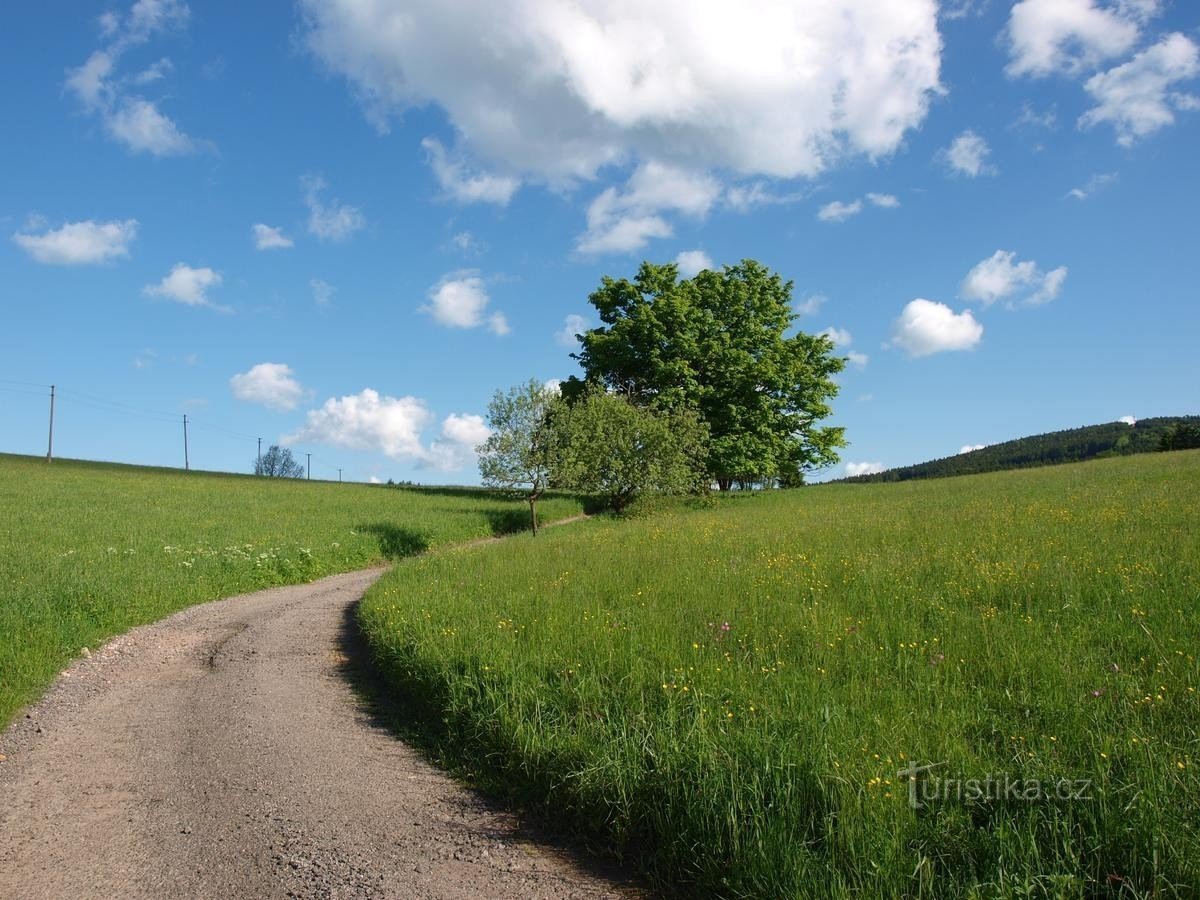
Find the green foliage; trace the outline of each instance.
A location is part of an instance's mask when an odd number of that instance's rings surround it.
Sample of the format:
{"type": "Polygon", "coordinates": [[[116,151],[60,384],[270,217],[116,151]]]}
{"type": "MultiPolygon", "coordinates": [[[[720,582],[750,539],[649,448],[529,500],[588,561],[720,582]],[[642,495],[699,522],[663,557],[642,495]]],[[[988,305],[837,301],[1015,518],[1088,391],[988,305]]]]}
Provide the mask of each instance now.
{"type": "Polygon", "coordinates": [[[981,449],[915,465],[890,469],[881,473],[851,477],[843,480],[858,483],[903,481],[914,479],[954,476],[1034,467],[1147,452],[1163,449],[1162,443],[1173,426],[1200,428],[1200,417],[1163,418],[1141,419],[1131,426],[1121,422],[1115,422],[1025,437],[987,446],[981,449]]]}
{"type": "MultiPolygon", "coordinates": [[[[634,403],[663,410],[696,409],[709,429],[706,470],[724,490],[737,480],[763,482],[832,464],[843,441],[842,429],[817,425],[832,412],[828,403],[838,390],[832,376],[844,368],[844,360],[832,355],[832,345],[826,338],[799,332],[788,336],[796,318],[790,304],[792,285],[751,259],[719,271],[704,270],[691,279],[679,280],[677,266],[643,263],[634,281],[605,278],[589,299],[604,324],[583,334],[579,359],[588,381],[625,395],[634,403]]],[[[567,384],[568,395],[583,387],[577,382],[567,384]]]]}
{"type": "Polygon", "coordinates": [[[254,474],[258,476],[281,478],[304,478],[307,470],[295,460],[290,449],[272,445],[265,454],[255,460],[254,474]]]}
{"type": "Polygon", "coordinates": [[[1179,421],[1172,424],[1164,432],[1160,441],[1159,450],[1168,451],[1195,449],[1200,448],[1200,422],[1179,421]]]}
{"type": "MultiPolygon", "coordinates": [[[[80,462],[0,455],[0,728],[20,705],[35,698],[84,645],[94,649],[113,635],[194,604],[258,588],[304,581],[404,556],[447,543],[506,533],[527,524],[521,505],[488,491],[432,488],[397,491],[375,486],[272,479],[80,462]]],[[[541,504],[547,518],[564,518],[581,510],[574,498],[549,497],[541,504]]]]}
{"type": "Polygon", "coordinates": [[[475,550],[406,560],[372,589],[358,611],[375,657],[442,757],[525,811],[589,836],[646,869],[667,892],[689,896],[832,898],[899,897],[1194,897],[1200,894],[1200,663],[1200,453],[1193,450],[959,479],[891,485],[823,485],[800,491],[727,496],[715,507],[636,521],[595,520],[475,550]],[[1090,779],[1089,800],[946,799],[916,813],[898,772],[911,762],[944,764],[934,771],[947,778],[1090,779]]]}
{"type": "Polygon", "coordinates": [[[531,526],[536,534],[537,528],[536,503],[548,487],[552,476],[555,449],[558,441],[554,428],[555,413],[562,408],[562,400],[558,393],[531,379],[528,383],[495,393],[488,409],[488,420],[491,433],[485,442],[478,446],[480,472],[485,485],[510,490],[521,489],[529,505],[531,526]]]}
{"type": "Polygon", "coordinates": [[[636,406],[625,396],[594,388],[562,412],[557,425],[560,443],[554,467],[557,486],[603,496],[614,512],[622,512],[634,499],[647,492],[678,494],[698,491],[705,486],[704,463],[707,429],[694,410],[683,408],[661,413],[651,408],[636,406]]]}

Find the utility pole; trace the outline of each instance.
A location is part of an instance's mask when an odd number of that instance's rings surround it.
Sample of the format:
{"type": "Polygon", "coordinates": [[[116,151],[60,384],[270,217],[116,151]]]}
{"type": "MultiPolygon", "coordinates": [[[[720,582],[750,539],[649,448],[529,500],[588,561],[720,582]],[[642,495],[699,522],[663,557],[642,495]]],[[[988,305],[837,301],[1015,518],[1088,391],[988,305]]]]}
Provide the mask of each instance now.
{"type": "Polygon", "coordinates": [[[311,480],[311,452],[306,453],[307,461],[307,480],[311,480]]]}
{"type": "Polygon", "coordinates": [[[262,438],[260,437],[256,440],[258,440],[258,450],[257,455],[256,474],[262,475],[261,468],[261,463],[262,457],[261,448],[262,438]]]}
{"type": "Polygon", "coordinates": [[[339,478],[338,480],[340,484],[342,481],[342,468],[338,467],[339,478]]]}
{"type": "Polygon", "coordinates": [[[52,462],[53,454],[53,439],[54,419],[55,397],[55,385],[50,385],[50,398],[49,431],[47,461],[48,463],[52,462]]]}
{"type": "Polygon", "coordinates": [[[183,414],[183,421],[184,448],[185,452],[185,471],[190,469],[188,449],[187,418],[187,414],[183,414]]]}

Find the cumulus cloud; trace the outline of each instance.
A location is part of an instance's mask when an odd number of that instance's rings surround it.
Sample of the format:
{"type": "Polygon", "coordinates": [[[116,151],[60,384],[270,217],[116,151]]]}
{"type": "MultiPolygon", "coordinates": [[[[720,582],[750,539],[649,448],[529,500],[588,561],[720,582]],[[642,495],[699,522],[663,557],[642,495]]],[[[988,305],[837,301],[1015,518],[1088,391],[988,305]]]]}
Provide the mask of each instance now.
{"type": "Polygon", "coordinates": [[[1069,271],[1064,265],[1045,272],[1032,260],[1017,262],[1015,251],[997,250],[993,255],[974,266],[964,280],[961,287],[961,296],[969,300],[978,301],[987,306],[999,300],[1014,300],[1018,298],[1026,305],[1039,305],[1057,298],[1069,271]]]}
{"type": "Polygon", "coordinates": [[[830,326],[819,332],[818,335],[828,338],[836,348],[849,346],[852,342],[852,335],[846,330],[830,326]]]}
{"type": "Polygon", "coordinates": [[[985,139],[971,130],[966,130],[956,137],[949,146],[940,155],[952,173],[968,177],[995,174],[996,169],[986,161],[990,153],[990,148],[985,139]]]}
{"type": "Polygon", "coordinates": [[[1090,77],[1083,87],[1096,104],[1079,118],[1079,127],[1088,128],[1105,122],[1115,129],[1119,145],[1128,146],[1174,122],[1176,111],[1200,109],[1200,97],[1172,89],[1177,83],[1195,78],[1200,72],[1200,50],[1192,40],[1180,33],[1172,33],[1156,44],[1138,53],[1127,62],[1090,77]]]}
{"type": "Polygon", "coordinates": [[[394,459],[407,460],[421,466],[445,470],[460,469],[474,458],[474,446],[486,438],[488,430],[481,416],[451,414],[444,419],[437,437],[427,446],[423,441],[423,433],[435,422],[435,416],[424,401],[413,396],[391,397],[368,388],[357,394],[328,399],[321,407],[307,412],[304,423],[297,431],[282,438],[283,443],[319,443],[356,450],[380,452],[394,459]]]}
{"type": "Polygon", "coordinates": [[[827,222],[842,222],[856,215],[862,211],[864,205],[860,199],[849,202],[833,201],[821,207],[816,215],[819,220],[827,222]]]}
{"type": "Polygon", "coordinates": [[[449,414],[443,421],[438,438],[431,443],[425,459],[420,461],[422,465],[443,471],[458,471],[478,459],[474,449],[484,442],[491,433],[482,416],[474,414],[449,414]]]}
{"type": "Polygon", "coordinates": [[[354,233],[365,227],[366,221],[360,209],[335,199],[327,204],[321,197],[328,185],[322,177],[313,175],[306,175],[301,178],[304,201],[309,210],[308,231],[320,239],[337,242],[348,240],[354,233]]]}
{"type": "Polygon", "coordinates": [[[121,77],[116,68],[122,57],[128,50],[144,44],[162,34],[183,28],[190,17],[189,7],[180,0],[137,0],[124,16],[109,12],[102,17],[102,34],[108,41],[107,46],[92,53],[82,65],[68,73],[64,87],[76,97],[85,112],[99,116],[109,135],[136,153],[144,152],[156,156],[169,156],[190,153],[196,149],[196,142],[181,130],[173,120],[161,111],[157,103],[129,90],[151,85],[163,79],[172,69],[171,61],[165,57],[137,74],[121,77]]]}
{"type": "Polygon", "coordinates": [[[1118,421],[1122,423],[1127,425],[1132,426],[1136,425],[1137,420],[1135,416],[1131,415],[1127,415],[1119,418],[1118,421]]]}
{"type": "Polygon", "coordinates": [[[898,147],[906,131],[923,121],[931,97],[939,91],[940,39],[933,0],[849,0],[835,4],[782,4],[769,0],[731,4],[718,0],[673,0],[636,5],[618,0],[465,0],[451,8],[435,0],[365,3],[360,0],[302,0],[308,46],[331,70],[346,76],[374,124],[382,128],[405,109],[435,103],[441,105],[467,149],[492,165],[558,183],[593,178],[599,169],[616,161],[655,159],[689,168],[713,168],[782,177],[816,174],[848,154],[887,155],[898,147]]]}
{"type": "Polygon", "coordinates": [[[968,444],[961,447],[958,452],[960,455],[978,450],[984,449],[986,445],[982,444],[968,444]]]}
{"type": "Polygon", "coordinates": [[[673,228],[660,214],[665,211],[673,211],[696,218],[705,216],[722,191],[720,185],[712,176],[679,168],[651,160],[638,166],[621,190],[610,186],[593,200],[587,211],[587,231],[577,239],[577,251],[586,254],[619,253],[641,249],[650,239],[672,236],[673,228]]]}
{"type": "Polygon", "coordinates": [[[1085,200],[1104,188],[1118,180],[1118,172],[1102,173],[1091,176],[1085,184],[1071,189],[1068,193],[1069,197],[1079,200],[1085,200]]]}
{"type": "Polygon", "coordinates": [[[703,270],[712,270],[714,266],[712,259],[705,251],[698,249],[680,252],[675,259],[680,275],[685,278],[691,278],[703,270]]]}
{"type": "Polygon", "coordinates": [[[792,204],[805,199],[809,194],[805,191],[791,191],[781,192],[772,190],[765,181],[759,180],[747,184],[730,186],[725,192],[724,201],[729,208],[741,213],[749,212],[753,209],[764,206],[792,204]]]}
{"type": "Polygon", "coordinates": [[[865,369],[869,361],[869,355],[857,351],[849,350],[846,355],[849,363],[859,369],[865,369]]]}
{"type": "Polygon", "coordinates": [[[431,288],[428,295],[429,304],[419,307],[421,311],[428,313],[439,323],[448,327],[468,329],[485,325],[496,335],[508,335],[510,328],[504,314],[499,312],[486,313],[490,300],[484,280],[472,269],[449,274],[431,288]]]}
{"type": "Polygon", "coordinates": [[[189,306],[208,307],[219,311],[228,312],[229,308],[213,304],[208,296],[209,290],[220,285],[223,279],[219,273],[208,267],[194,268],[183,263],[177,263],[165,277],[157,285],[147,285],[144,289],[144,294],[160,297],[189,306]]]}
{"type": "Polygon", "coordinates": [[[252,226],[252,233],[255,243],[256,249],[261,250],[291,248],[294,244],[292,239],[284,235],[281,228],[273,227],[260,223],[252,226]]]}
{"type": "Polygon", "coordinates": [[[803,316],[816,314],[828,299],[823,293],[811,293],[793,302],[793,308],[797,315],[803,316]]]}
{"type": "Polygon", "coordinates": [[[78,265],[102,263],[129,256],[129,245],[136,237],[139,223],[133,219],[119,221],[99,222],[92,220],[63,224],[59,229],[47,229],[35,234],[30,227],[13,235],[14,242],[39,263],[58,265],[78,265]]]}
{"type": "Polygon", "coordinates": [[[255,365],[245,373],[236,374],[230,378],[230,386],[234,397],[240,400],[261,405],[279,411],[288,411],[293,409],[306,397],[306,391],[295,377],[292,369],[287,364],[266,362],[255,365]]]}
{"type": "Polygon", "coordinates": [[[848,462],[845,465],[847,477],[853,477],[862,475],[877,474],[885,471],[886,467],[880,462],[848,462]]]}
{"type": "Polygon", "coordinates": [[[1117,3],[1102,6],[1091,0],[1023,0],[1012,7],[1006,32],[1011,58],[1006,70],[1010,76],[1044,76],[1056,73],[1075,74],[1131,50],[1139,38],[1139,24],[1157,4],[1117,3]]]}
{"type": "Polygon", "coordinates": [[[947,305],[921,298],[917,298],[908,303],[894,324],[891,343],[905,351],[912,359],[942,352],[972,349],[982,339],[983,327],[974,318],[969,309],[956,314],[947,305]]]}
{"type": "Polygon", "coordinates": [[[452,198],[462,203],[485,202],[506,205],[520,186],[519,178],[474,171],[462,160],[452,158],[439,140],[428,136],[422,142],[422,147],[426,150],[428,162],[441,188],[452,198]]]}
{"type": "Polygon", "coordinates": [[[556,341],[562,346],[574,349],[578,346],[578,340],[576,336],[585,332],[588,328],[588,321],[582,315],[572,314],[565,317],[563,326],[555,335],[556,341]]]}

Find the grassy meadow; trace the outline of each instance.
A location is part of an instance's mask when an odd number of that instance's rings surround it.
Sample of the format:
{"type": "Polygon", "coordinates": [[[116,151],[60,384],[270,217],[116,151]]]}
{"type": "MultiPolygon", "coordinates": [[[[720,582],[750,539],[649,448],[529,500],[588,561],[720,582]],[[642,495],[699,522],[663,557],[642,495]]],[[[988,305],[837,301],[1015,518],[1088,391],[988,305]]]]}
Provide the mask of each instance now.
{"type": "MultiPolygon", "coordinates": [[[[21,705],[37,697],[59,671],[86,646],[94,648],[106,638],[192,604],[273,585],[301,582],[454,542],[526,528],[527,507],[484,491],[465,489],[390,489],[367,485],[293,481],[89,463],[0,455],[0,728],[21,705]]],[[[550,520],[579,512],[577,501],[557,497],[539,504],[541,515],[550,520]]]]}
{"type": "Polygon", "coordinates": [[[669,892],[737,897],[1195,897],[1200,886],[1200,452],[1178,452],[919,483],[827,486],[750,496],[634,522],[604,520],[406,561],[373,588],[358,612],[378,662],[440,757],[492,791],[635,862],[669,892]],[[962,785],[989,776],[1006,787],[974,794],[962,785]],[[911,782],[897,774],[911,764],[941,764],[911,782]]]}

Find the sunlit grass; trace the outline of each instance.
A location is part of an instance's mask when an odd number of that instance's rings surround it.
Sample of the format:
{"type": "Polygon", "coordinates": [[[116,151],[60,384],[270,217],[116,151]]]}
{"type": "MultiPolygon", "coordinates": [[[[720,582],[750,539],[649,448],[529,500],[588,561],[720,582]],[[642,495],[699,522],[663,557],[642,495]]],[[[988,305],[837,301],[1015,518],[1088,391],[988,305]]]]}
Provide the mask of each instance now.
{"type": "MultiPolygon", "coordinates": [[[[51,465],[30,458],[0,455],[0,727],[21,704],[34,698],[70,659],[110,636],[195,603],[267,586],[304,581],[453,542],[524,528],[526,507],[481,491],[399,490],[361,485],[272,480],[58,461],[51,465]]],[[[574,500],[550,499],[540,505],[548,520],[579,512],[574,500]]]]}
{"type": "Polygon", "coordinates": [[[359,613],[378,660],[445,756],[492,790],[619,851],[671,888],[732,896],[1196,896],[1200,889],[1200,666],[1200,453],[1188,452],[901,485],[838,485],[734,499],[717,507],[637,522],[593,522],[484,548],[457,550],[405,562],[370,592],[359,613]],[[940,778],[1089,779],[1088,800],[936,801],[917,813],[908,806],[908,783],[896,774],[910,762],[939,763],[940,778]]]}

